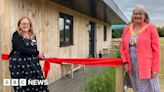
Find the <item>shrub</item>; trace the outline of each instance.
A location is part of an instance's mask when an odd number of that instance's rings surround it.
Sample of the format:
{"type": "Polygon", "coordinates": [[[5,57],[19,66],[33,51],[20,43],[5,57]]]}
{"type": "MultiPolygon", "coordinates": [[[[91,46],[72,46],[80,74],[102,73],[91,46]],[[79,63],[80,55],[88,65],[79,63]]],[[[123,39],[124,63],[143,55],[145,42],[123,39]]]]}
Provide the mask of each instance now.
{"type": "Polygon", "coordinates": [[[122,29],[120,30],[112,30],[112,38],[121,38],[122,36],[122,29]]]}
{"type": "Polygon", "coordinates": [[[112,54],[112,57],[120,58],[121,56],[120,50],[120,46],[112,46],[112,50],[113,50],[111,54],[112,54]]]}
{"type": "Polygon", "coordinates": [[[82,92],[115,92],[115,69],[114,67],[110,67],[102,73],[97,74],[91,78],[88,79],[88,78],[85,80],[84,85],[82,88],[82,92]]]}
{"type": "MultiPolygon", "coordinates": [[[[104,70],[104,72],[97,74],[93,74],[95,75],[91,78],[86,78],[84,81],[84,86],[82,88],[82,92],[115,92],[115,67],[110,67],[106,70],[104,70]]],[[[112,57],[116,57],[118,58],[122,57],[120,55],[120,46],[115,46],[111,48],[116,51],[112,51],[114,52],[112,55],[112,57]]]]}
{"type": "Polygon", "coordinates": [[[157,28],[158,32],[158,33],[160,37],[164,37],[164,27],[159,27],[157,28]]]}

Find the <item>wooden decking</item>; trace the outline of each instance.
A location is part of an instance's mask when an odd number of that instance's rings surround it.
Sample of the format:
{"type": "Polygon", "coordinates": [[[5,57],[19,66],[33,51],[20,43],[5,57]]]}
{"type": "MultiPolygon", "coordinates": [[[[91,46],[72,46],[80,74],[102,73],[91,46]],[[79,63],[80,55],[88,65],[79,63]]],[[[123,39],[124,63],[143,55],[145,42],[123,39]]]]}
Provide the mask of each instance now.
{"type": "Polygon", "coordinates": [[[81,88],[84,82],[84,79],[87,78],[91,78],[93,75],[93,71],[95,75],[95,73],[99,73],[101,72],[106,68],[108,67],[99,67],[91,66],[87,66],[86,65],[85,70],[82,68],[81,68],[74,73],[74,78],[71,78],[71,75],[69,75],[65,77],[61,78],[63,79],[58,80],[55,82],[49,85],[50,92],[81,92],[81,88]]]}

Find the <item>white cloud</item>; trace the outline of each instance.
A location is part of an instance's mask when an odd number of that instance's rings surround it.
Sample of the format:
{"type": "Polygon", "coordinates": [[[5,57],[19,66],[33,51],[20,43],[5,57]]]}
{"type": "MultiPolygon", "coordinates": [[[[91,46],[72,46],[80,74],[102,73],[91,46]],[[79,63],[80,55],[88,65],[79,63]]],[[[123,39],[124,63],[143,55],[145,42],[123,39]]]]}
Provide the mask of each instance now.
{"type": "Polygon", "coordinates": [[[132,12],[134,7],[139,4],[144,5],[149,14],[151,22],[157,24],[164,24],[164,0],[114,0],[123,13],[124,13],[128,20],[132,19],[131,18],[132,12]]]}

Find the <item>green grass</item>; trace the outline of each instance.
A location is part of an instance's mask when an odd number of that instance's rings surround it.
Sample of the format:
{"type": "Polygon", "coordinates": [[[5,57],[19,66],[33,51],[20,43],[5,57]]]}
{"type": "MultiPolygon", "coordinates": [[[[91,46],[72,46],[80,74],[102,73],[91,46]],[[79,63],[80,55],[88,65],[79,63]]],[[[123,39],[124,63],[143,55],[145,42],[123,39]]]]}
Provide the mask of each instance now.
{"type": "Polygon", "coordinates": [[[161,37],[160,39],[160,43],[163,47],[164,43],[164,37],[161,37]]]}
{"type": "Polygon", "coordinates": [[[161,92],[164,92],[164,70],[163,72],[164,68],[164,37],[162,38],[160,38],[161,52],[161,67],[160,78],[159,76],[160,80],[161,88],[161,92]]]}

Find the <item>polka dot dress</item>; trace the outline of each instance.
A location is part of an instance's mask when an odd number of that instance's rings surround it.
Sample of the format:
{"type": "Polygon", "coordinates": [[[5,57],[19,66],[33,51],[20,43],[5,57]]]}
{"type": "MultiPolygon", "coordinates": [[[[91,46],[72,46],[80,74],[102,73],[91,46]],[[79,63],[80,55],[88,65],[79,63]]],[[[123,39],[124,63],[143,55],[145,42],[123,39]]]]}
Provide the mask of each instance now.
{"type": "MultiPolygon", "coordinates": [[[[9,68],[12,80],[13,79],[19,79],[34,80],[32,79],[42,80],[44,79],[40,64],[39,65],[39,61],[38,57],[34,56],[25,56],[21,55],[18,51],[14,51],[12,55],[10,56],[9,61],[9,68]]],[[[14,86],[14,88],[15,92],[49,92],[47,85],[29,85],[25,86],[14,86]]],[[[22,37],[22,39],[25,45],[32,50],[36,50],[36,42],[31,41],[33,40],[27,39],[22,37]]]]}

